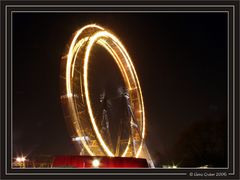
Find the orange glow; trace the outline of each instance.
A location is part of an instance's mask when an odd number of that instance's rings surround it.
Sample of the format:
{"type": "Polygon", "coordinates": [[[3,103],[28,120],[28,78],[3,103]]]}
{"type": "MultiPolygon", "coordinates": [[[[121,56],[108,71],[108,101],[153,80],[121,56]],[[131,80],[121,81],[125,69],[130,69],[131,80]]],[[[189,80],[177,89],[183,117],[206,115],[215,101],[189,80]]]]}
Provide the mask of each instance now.
{"type": "MultiPolygon", "coordinates": [[[[103,28],[95,24],[91,24],[84,27],[77,31],[71,43],[67,57],[66,70],[65,76],[66,78],[66,93],[68,100],[68,105],[69,109],[72,119],[72,123],[77,133],[77,136],[82,137],[87,136],[81,132],[84,132],[81,125],[81,117],[77,109],[74,97],[73,82],[76,61],[80,60],[82,63],[82,70],[80,75],[84,78],[81,82],[81,90],[80,94],[84,102],[93,131],[100,146],[99,149],[103,149],[105,155],[113,157],[115,156],[108,146],[108,144],[104,140],[97,126],[95,117],[92,109],[89,89],[88,72],[88,68],[89,62],[91,58],[91,51],[96,43],[97,44],[103,47],[110,53],[118,67],[121,73],[124,80],[126,86],[129,92],[130,98],[132,105],[134,104],[134,110],[139,114],[140,114],[138,119],[140,126],[140,141],[137,150],[136,157],[139,157],[142,149],[143,143],[145,136],[145,117],[144,104],[140,84],[134,66],[130,57],[126,49],[117,37],[103,28]],[[131,101],[131,97],[134,92],[136,97],[134,101],[135,102],[131,101]],[[84,52],[82,56],[78,57],[79,51],[84,52]]],[[[81,141],[84,147],[89,154],[93,156],[95,155],[99,155],[98,152],[89,146],[87,141],[83,138],[81,141]]],[[[130,143],[130,139],[129,137],[127,145],[121,156],[126,156],[129,150],[130,143]]]]}

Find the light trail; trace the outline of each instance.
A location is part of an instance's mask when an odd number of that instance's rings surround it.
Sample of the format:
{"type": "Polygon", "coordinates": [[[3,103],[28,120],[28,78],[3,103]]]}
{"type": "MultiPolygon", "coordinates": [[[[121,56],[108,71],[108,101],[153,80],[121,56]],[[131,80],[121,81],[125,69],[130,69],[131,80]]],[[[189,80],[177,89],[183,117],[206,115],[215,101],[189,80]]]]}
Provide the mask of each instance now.
{"type": "MultiPolygon", "coordinates": [[[[110,53],[118,67],[121,73],[124,80],[126,86],[128,90],[134,92],[129,92],[131,102],[131,93],[135,93],[137,98],[134,102],[136,112],[140,113],[139,119],[140,125],[140,142],[139,146],[137,150],[136,157],[140,157],[139,156],[141,152],[143,143],[145,136],[145,116],[143,99],[140,84],[134,66],[130,57],[125,48],[118,38],[103,28],[95,24],[91,24],[84,27],[77,31],[71,43],[67,57],[66,68],[66,94],[68,98],[68,105],[69,111],[71,115],[75,130],[80,138],[86,135],[82,133],[82,128],[80,124],[81,118],[78,114],[78,110],[73,96],[74,95],[73,84],[75,74],[74,73],[76,61],[78,60],[78,55],[80,51],[85,53],[81,53],[79,58],[82,63],[82,70],[80,76],[84,77],[81,86],[81,95],[83,98],[84,106],[85,104],[93,130],[101,149],[105,152],[107,156],[113,157],[114,153],[110,150],[108,146],[104,140],[97,126],[95,117],[92,109],[89,89],[88,74],[88,67],[91,56],[91,51],[96,43],[97,44],[103,47],[110,53]]],[[[88,153],[93,156],[99,154],[92,148],[91,148],[85,140],[82,140],[82,144],[88,153]]],[[[127,145],[121,156],[124,157],[128,153],[130,144],[130,139],[129,137],[127,145]]]]}

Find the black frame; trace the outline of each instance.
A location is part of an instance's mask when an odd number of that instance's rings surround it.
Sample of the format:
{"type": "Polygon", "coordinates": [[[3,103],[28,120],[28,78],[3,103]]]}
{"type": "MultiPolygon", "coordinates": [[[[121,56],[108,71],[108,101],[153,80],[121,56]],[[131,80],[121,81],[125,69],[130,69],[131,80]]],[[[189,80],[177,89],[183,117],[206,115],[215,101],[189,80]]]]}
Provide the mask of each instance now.
{"type": "Polygon", "coordinates": [[[194,173],[203,173],[204,178],[216,178],[239,179],[239,15],[239,1],[183,1],[96,1],[12,1],[2,0],[1,2],[1,146],[1,179],[13,179],[18,178],[23,179],[32,178],[52,178],[56,179],[87,178],[107,179],[112,178],[120,179],[121,178],[152,179],[169,178],[173,179],[177,178],[182,179],[200,178],[194,176],[194,173]],[[218,168],[208,169],[131,169],[74,169],[11,169],[11,160],[10,149],[10,145],[11,137],[10,133],[11,103],[11,34],[11,13],[16,10],[21,11],[36,11],[47,10],[51,11],[62,10],[60,11],[68,10],[71,5],[71,11],[78,10],[98,10],[111,9],[111,11],[118,10],[124,10],[128,5],[132,11],[140,10],[143,11],[147,10],[182,11],[225,11],[229,13],[229,87],[229,116],[230,120],[229,125],[229,168],[223,170],[218,168]],[[210,177],[205,173],[216,173],[219,172],[226,172],[228,176],[214,176],[210,177]]]}

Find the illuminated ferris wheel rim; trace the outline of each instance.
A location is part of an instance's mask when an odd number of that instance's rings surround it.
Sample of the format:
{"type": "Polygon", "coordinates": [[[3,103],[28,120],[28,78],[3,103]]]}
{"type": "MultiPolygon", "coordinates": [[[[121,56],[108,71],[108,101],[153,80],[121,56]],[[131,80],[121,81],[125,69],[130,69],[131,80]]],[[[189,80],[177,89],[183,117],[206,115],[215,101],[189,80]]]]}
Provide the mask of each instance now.
{"type": "MultiPolygon", "coordinates": [[[[77,56],[80,49],[84,47],[85,51],[83,61],[83,95],[86,102],[87,109],[93,129],[98,141],[105,153],[109,156],[114,156],[106,143],[102,137],[100,132],[97,126],[95,118],[93,114],[89,92],[88,83],[88,67],[91,51],[94,45],[98,44],[107,50],[111,54],[118,66],[121,72],[123,78],[128,90],[137,89],[140,112],[142,117],[141,142],[136,154],[136,157],[138,157],[141,151],[143,142],[145,135],[145,115],[143,99],[140,84],[134,67],[130,57],[127,52],[125,48],[118,38],[111,33],[107,31],[103,28],[95,24],[91,24],[85,26],[77,31],[71,43],[67,58],[66,73],[66,90],[68,98],[72,99],[72,92],[71,79],[74,74],[74,67],[77,56]],[[97,31],[90,35],[86,37],[80,38],[84,31],[89,29],[97,29],[97,31]]],[[[88,146],[86,142],[83,139],[83,145],[90,155],[95,155],[88,146]]],[[[122,156],[126,156],[129,146],[129,142],[122,155],[122,156]]]]}

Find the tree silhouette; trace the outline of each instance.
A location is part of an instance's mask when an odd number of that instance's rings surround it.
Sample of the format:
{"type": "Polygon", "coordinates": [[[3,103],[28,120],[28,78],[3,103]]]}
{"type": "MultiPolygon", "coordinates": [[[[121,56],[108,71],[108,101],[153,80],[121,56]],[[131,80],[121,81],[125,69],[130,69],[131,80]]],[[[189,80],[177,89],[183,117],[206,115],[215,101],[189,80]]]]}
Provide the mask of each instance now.
{"type": "Polygon", "coordinates": [[[172,160],[175,162],[181,162],[180,166],[185,167],[197,167],[201,166],[206,165],[214,167],[227,167],[227,127],[226,120],[222,119],[223,120],[207,120],[194,123],[184,131],[183,131],[173,148],[171,153],[172,155],[172,160]]]}

